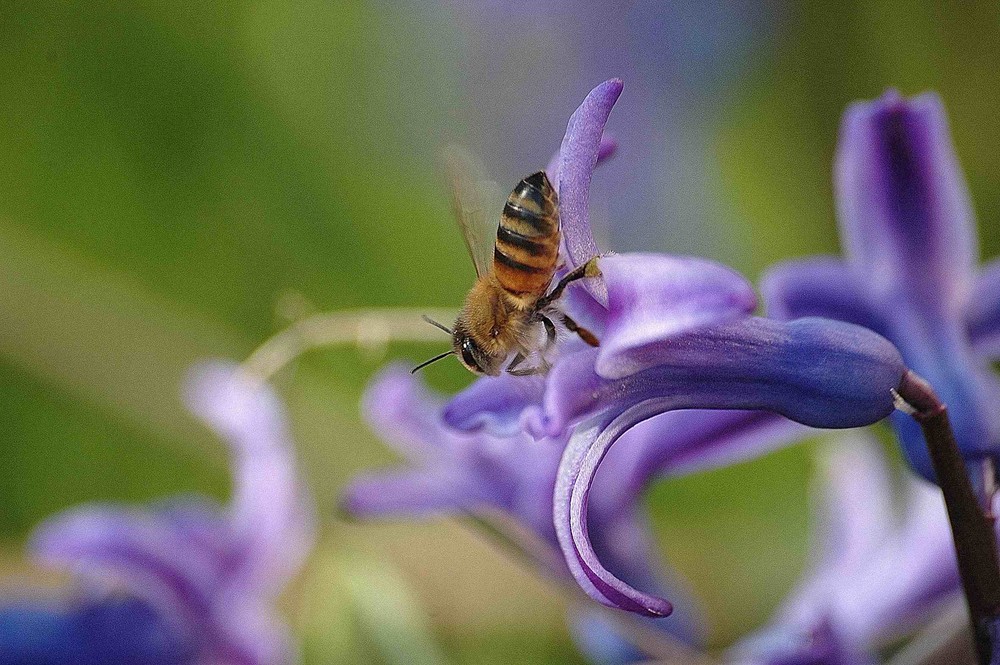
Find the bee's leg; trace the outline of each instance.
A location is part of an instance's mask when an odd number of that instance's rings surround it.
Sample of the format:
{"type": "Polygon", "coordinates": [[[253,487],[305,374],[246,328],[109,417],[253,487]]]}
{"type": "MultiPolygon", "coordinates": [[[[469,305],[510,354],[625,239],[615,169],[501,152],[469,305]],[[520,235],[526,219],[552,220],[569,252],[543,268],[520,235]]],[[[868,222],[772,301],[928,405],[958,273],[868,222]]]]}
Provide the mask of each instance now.
{"type": "Polygon", "coordinates": [[[597,264],[597,257],[593,257],[584,264],[574,269],[568,273],[560,280],[549,294],[539,299],[536,305],[538,309],[542,309],[554,302],[561,296],[566,286],[574,281],[587,277],[595,277],[600,275],[600,271],[597,264]]]}
{"type": "Polygon", "coordinates": [[[544,315],[540,315],[541,320],[546,332],[546,340],[542,351],[542,355],[553,347],[557,339],[557,331],[555,326],[549,318],[544,315]]]}
{"type": "Polygon", "coordinates": [[[571,318],[567,315],[561,314],[562,322],[566,327],[570,331],[577,334],[584,342],[593,347],[599,347],[599,341],[594,334],[587,329],[580,326],[571,318]]]}
{"type": "Polygon", "coordinates": [[[542,363],[538,366],[532,367],[513,369],[508,368],[507,372],[513,376],[526,376],[542,374],[548,372],[551,366],[548,362],[543,359],[542,363]]]}
{"type": "Polygon", "coordinates": [[[506,372],[514,374],[516,369],[526,358],[522,352],[518,352],[508,366],[506,372]]]}

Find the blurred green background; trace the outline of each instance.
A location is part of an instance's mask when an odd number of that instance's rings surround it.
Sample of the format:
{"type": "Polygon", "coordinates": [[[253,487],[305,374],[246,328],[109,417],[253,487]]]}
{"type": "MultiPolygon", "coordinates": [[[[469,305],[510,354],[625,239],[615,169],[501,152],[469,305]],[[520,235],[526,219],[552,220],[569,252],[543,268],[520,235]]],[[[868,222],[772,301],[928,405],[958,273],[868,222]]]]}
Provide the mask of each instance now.
{"type": "MultiPolygon", "coordinates": [[[[457,306],[471,282],[471,269],[434,162],[439,147],[455,139],[481,150],[502,183],[512,183],[556,149],[571,110],[617,63],[562,44],[582,25],[602,25],[602,13],[628,22],[631,5],[530,4],[512,11],[484,0],[471,13],[459,3],[353,1],[6,2],[0,6],[0,515],[0,572],[23,572],[22,546],[33,525],[55,511],[86,500],[144,501],[183,490],[228,495],[224,447],[182,410],[176,389],[187,365],[208,355],[242,359],[284,324],[282,301],[326,311],[363,306],[457,306]],[[549,11],[534,31],[519,29],[549,11]]],[[[996,4],[875,2],[762,4],[752,30],[739,36],[738,69],[703,93],[698,79],[629,75],[609,131],[641,141],[645,125],[626,124],[640,101],[653,132],[700,137],[658,172],[629,161],[629,144],[595,181],[595,212],[616,247],[694,252],[727,262],[754,278],[776,259],[838,250],[829,172],[840,114],[847,103],[897,86],[905,95],[935,88],[945,100],[978,213],[984,257],[1000,253],[1000,154],[998,40],[1000,9],[996,4]],[[664,196],[655,184],[680,172],[713,182],[712,200],[683,186],[664,196]],[[613,197],[641,176],[646,196],[617,220],[613,197]],[[681,198],[692,219],[649,215],[681,198]],[[681,93],[690,100],[682,110],[660,115],[681,93]]],[[[313,353],[277,382],[289,405],[303,463],[324,515],[323,544],[303,578],[289,593],[286,608],[310,663],[427,662],[574,662],[579,659],[563,624],[564,600],[486,539],[458,523],[348,524],[335,515],[335,495],[354,472],[395,460],[359,421],[357,403],[367,378],[391,357],[424,358],[438,347],[391,345],[383,357],[346,349],[313,353]]],[[[660,544],[702,598],[715,645],[723,645],[766,618],[806,561],[812,448],[806,444],[722,471],[662,482],[648,496],[660,544]]],[[[711,42],[719,27],[710,13],[686,27],[677,57],[711,42]]],[[[426,375],[440,389],[454,390],[469,380],[456,363],[441,363],[426,375]]],[[[643,53],[655,32],[631,36],[622,53],[643,53]]]]}

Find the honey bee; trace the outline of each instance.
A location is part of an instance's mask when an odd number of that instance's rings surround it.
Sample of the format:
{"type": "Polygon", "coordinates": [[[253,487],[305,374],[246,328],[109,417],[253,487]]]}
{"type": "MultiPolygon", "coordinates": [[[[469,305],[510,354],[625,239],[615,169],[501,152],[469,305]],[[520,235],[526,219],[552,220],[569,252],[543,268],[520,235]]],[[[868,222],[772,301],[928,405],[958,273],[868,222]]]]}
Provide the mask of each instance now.
{"type": "Polygon", "coordinates": [[[501,373],[508,358],[514,356],[505,371],[516,376],[544,373],[550,368],[545,354],[555,343],[557,336],[555,320],[593,347],[599,345],[597,338],[556,307],[556,302],[571,281],[600,275],[595,258],[565,274],[549,292],[549,287],[557,270],[561,235],[557,192],[543,170],[521,180],[514,188],[504,205],[493,243],[482,243],[479,233],[488,217],[484,213],[495,186],[474,176],[480,170],[472,157],[457,149],[453,149],[445,154],[454,190],[454,208],[478,276],[452,329],[427,319],[452,336],[452,349],[414,368],[413,372],[448,355],[456,355],[465,367],[476,374],[496,376],[501,373]],[[538,364],[532,368],[521,365],[536,351],[540,351],[538,364]]]}

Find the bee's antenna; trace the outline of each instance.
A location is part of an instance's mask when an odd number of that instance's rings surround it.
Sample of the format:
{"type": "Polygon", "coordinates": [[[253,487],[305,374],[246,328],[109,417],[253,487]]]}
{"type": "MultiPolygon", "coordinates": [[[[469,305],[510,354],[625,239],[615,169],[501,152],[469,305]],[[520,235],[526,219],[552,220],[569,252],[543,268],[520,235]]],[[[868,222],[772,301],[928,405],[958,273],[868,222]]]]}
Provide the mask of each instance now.
{"type": "Polygon", "coordinates": [[[411,374],[415,373],[419,370],[437,361],[455,353],[454,350],[449,350],[422,363],[411,370],[411,374]]]}
{"type": "Polygon", "coordinates": [[[449,335],[453,335],[453,331],[449,328],[425,315],[422,315],[423,320],[432,325],[449,334],[449,335]]]}

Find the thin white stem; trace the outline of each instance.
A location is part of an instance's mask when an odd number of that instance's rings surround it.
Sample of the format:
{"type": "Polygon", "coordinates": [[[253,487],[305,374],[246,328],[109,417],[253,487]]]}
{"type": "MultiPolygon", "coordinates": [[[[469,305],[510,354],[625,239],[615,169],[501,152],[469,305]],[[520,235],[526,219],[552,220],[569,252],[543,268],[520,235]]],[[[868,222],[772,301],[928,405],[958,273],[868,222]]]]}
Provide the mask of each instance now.
{"type": "Polygon", "coordinates": [[[264,342],[244,362],[242,367],[246,375],[260,381],[267,381],[283,368],[304,353],[314,349],[342,346],[353,346],[366,352],[381,351],[391,342],[440,343],[450,342],[443,332],[423,320],[424,315],[447,323],[453,320],[456,311],[437,308],[394,308],[350,310],[316,314],[301,319],[264,342]]]}

